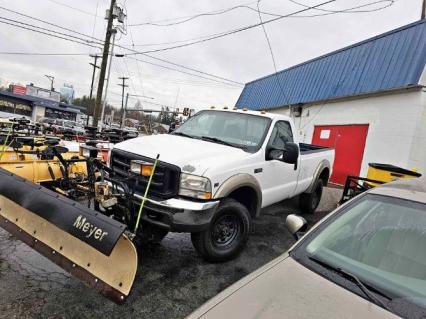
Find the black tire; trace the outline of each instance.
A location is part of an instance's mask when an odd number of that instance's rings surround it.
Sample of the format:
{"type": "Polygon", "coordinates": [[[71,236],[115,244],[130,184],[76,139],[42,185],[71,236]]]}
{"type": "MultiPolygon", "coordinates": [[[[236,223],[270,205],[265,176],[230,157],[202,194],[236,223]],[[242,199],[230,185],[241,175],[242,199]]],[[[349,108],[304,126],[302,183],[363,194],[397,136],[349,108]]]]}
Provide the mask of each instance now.
{"type": "Polygon", "coordinates": [[[192,233],[191,238],[193,245],[197,252],[206,260],[212,262],[219,262],[233,259],[242,251],[248,239],[251,223],[251,217],[249,212],[245,206],[233,199],[227,198],[222,200],[212,219],[208,229],[202,232],[192,233]]]}
{"type": "Polygon", "coordinates": [[[313,214],[317,208],[321,200],[323,189],[323,181],[319,178],[314,185],[312,193],[304,193],[300,195],[299,204],[302,213],[313,214]]]}

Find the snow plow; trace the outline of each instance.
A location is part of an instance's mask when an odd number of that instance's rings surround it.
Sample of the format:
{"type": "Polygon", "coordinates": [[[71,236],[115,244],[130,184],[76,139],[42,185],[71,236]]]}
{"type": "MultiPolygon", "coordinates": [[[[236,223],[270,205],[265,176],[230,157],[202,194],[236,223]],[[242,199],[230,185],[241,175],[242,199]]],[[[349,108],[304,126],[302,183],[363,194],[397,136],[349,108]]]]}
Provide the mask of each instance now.
{"type": "MultiPolygon", "coordinates": [[[[101,174],[93,164],[94,159],[85,158],[78,144],[64,146],[59,144],[59,139],[42,136],[22,136],[13,131],[13,126],[6,134],[0,135],[2,139],[0,147],[0,226],[44,256],[88,285],[117,303],[122,303],[130,293],[137,269],[137,252],[126,231],[126,225],[107,216],[98,211],[89,208],[91,200],[95,198],[95,185],[101,174]],[[83,205],[77,201],[88,199],[89,205],[83,205]]],[[[92,147],[96,155],[97,149],[92,147]]]]}
{"type": "Polygon", "coordinates": [[[97,290],[116,303],[122,303],[129,294],[134,280],[137,268],[137,251],[125,232],[127,226],[115,220],[103,215],[59,194],[0,168],[0,226],[13,235],[53,262],[79,279],[88,286],[97,290]]]}

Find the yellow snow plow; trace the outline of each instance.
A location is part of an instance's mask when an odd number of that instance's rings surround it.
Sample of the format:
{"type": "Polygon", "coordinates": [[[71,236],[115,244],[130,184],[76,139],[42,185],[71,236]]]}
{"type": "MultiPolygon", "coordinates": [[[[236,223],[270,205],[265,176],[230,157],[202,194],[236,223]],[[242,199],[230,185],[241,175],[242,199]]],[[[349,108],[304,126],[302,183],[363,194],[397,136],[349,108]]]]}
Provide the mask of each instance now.
{"type": "Polygon", "coordinates": [[[59,194],[0,168],[0,226],[19,239],[79,279],[87,285],[97,290],[117,303],[122,303],[129,294],[134,280],[137,268],[137,253],[133,244],[126,235],[126,225],[123,224],[59,194]]]}
{"type": "Polygon", "coordinates": [[[9,130],[0,145],[0,226],[13,235],[79,279],[88,286],[97,290],[115,302],[122,303],[129,294],[134,280],[137,268],[137,252],[126,231],[127,226],[74,200],[87,195],[88,203],[94,196],[94,186],[99,174],[86,158],[79,156],[79,150],[70,151],[67,147],[59,145],[59,140],[40,136],[21,136],[9,130]]]}

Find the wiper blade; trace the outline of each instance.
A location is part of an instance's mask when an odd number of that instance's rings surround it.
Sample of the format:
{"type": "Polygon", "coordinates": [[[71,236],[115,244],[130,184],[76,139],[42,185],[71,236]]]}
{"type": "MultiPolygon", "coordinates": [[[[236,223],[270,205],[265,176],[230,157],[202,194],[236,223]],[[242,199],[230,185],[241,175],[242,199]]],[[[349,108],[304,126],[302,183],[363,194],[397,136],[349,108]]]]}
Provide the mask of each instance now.
{"type": "Polygon", "coordinates": [[[206,136],[202,136],[201,139],[204,140],[205,140],[218,143],[221,144],[233,147],[239,147],[235,145],[226,141],[213,137],[206,136]]]}
{"type": "Polygon", "coordinates": [[[174,132],[170,135],[176,135],[190,138],[194,138],[196,137],[185,133],[179,132],[174,132]]]}
{"type": "Polygon", "coordinates": [[[348,271],[343,269],[340,267],[336,267],[332,265],[323,259],[314,255],[308,256],[308,258],[322,265],[327,268],[331,269],[336,272],[348,278],[352,279],[352,280],[370,300],[386,309],[386,310],[391,311],[388,306],[384,304],[382,300],[378,299],[376,296],[371,293],[371,290],[375,291],[389,300],[393,300],[384,293],[378,289],[372,286],[373,289],[368,288],[356,275],[348,271]]]}

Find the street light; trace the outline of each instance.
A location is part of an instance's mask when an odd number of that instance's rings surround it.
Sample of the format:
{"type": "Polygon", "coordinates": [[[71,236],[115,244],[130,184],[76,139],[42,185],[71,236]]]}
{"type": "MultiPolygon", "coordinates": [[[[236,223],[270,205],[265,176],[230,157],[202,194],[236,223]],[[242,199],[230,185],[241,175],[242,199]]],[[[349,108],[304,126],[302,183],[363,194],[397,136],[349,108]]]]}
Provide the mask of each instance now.
{"type": "Polygon", "coordinates": [[[46,77],[50,80],[51,84],[51,91],[53,91],[53,88],[54,76],[46,75],[44,76],[46,77]]]}

